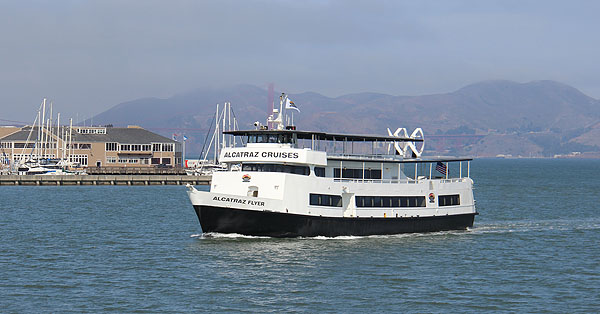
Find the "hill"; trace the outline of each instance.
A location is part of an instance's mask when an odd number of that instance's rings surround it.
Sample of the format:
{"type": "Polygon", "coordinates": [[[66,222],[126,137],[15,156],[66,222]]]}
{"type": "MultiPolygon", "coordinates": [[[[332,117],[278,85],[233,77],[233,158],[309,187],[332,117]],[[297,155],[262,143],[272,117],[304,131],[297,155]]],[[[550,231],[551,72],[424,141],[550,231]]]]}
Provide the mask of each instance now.
{"type": "MultiPolygon", "coordinates": [[[[600,102],[567,85],[552,81],[536,81],[525,83],[497,80],[472,84],[450,93],[416,96],[397,96],[375,93],[356,93],[333,98],[311,92],[289,95],[303,112],[295,115],[295,121],[299,128],[305,130],[375,134],[386,134],[386,128],[405,127],[411,129],[422,126],[427,139],[427,150],[429,154],[469,154],[475,156],[495,156],[499,154],[509,154],[515,156],[552,156],[556,154],[567,154],[573,151],[595,153],[600,152],[600,102]]],[[[212,121],[215,110],[215,104],[230,101],[242,128],[251,128],[254,121],[264,121],[267,114],[267,91],[252,85],[240,85],[221,89],[198,89],[165,99],[145,98],[119,104],[93,118],[94,123],[119,125],[136,124],[150,129],[167,136],[180,130],[189,136],[188,149],[190,159],[199,152],[206,133],[212,121]]]]}

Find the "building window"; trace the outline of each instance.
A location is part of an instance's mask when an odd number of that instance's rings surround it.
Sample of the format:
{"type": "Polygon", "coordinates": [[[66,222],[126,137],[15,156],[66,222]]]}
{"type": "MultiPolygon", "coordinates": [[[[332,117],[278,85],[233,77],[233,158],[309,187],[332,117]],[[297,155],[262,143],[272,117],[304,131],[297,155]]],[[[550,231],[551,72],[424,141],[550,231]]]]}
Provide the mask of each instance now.
{"type": "Polygon", "coordinates": [[[118,149],[118,144],[116,143],[106,143],[106,151],[117,151],[118,149]]]}
{"type": "Polygon", "coordinates": [[[151,151],[151,145],[149,144],[143,144],[142,147],[142,151],[151,151]]]}
{"type": "Polygon", "coordinates": [[[127,144],[121,144],[120,147],[120,151],[130,151],[131,149],[131,145],[127,144]]]}
{"type": "Polygon", "coordinates": [[[151,164],[156,165],[160,164],[160,158],[151,158],[151,164]]]}
{"type": "Polygon", "coordinates": [[[163,143],[162,146],[162,151],[165,152],[172,152],[174,149],[174,144],[170,143],[163,143]]]}
{"type": "Polygon", "coordinates": [[[116,157],[111,156],[107,156],[106,158],[106,162],[109,164],[115,164],[116,162],[116,157]]]}
{"type": "Polygon", "coordinates": [[[76,131],[81,134],[106,134],[106,130],[105,128],[95,129],[81,128],[77,128],[76,131]]]}
{"type": "Polygon", "coordinates": [[[121,158],[121,156],[118,160],[119,163],[123,164],[128,163],[129,159],[127,158],[121,158]]]}
{"type": "Polygon", "coordinates": [[[88,164],[88,155],[86,154],[73,154],[69,156],[69,159],[71,162],[78,163],[82,166],[87,166],[88,164]]]}
{"type": "Polygon", "coordinates": [[[395,207],[426,207],[425,196],[356,196],[355,199],[356,207],[388,207],[386,208],[395,207]]]}
{"type": "Polygon", "coordinates": [[[451,206],[460,205],[460,196],[457,194],[453,195],[439,195],[438,198],[438,205],[441,206],[451,206]]]}
{"type": "Polygon", "coordinates": [[[152,146],[152,151],[156,152],[160,152],[161,150],[161,144],[159,143],[153,143],[152,146]]]}
{"type": "Polygon", "coordinates": [[[140,163],[146,165],[148,165],[150,161],[150,158],[146,157],[141,157],[140,159],[140,163]]]}
{"type": "Polygon", "coordinates": [[[167,164],[171,164],[171,158],[162,158],[162,164],[169,165],[167,164]]]}
{"type": "Polygon", "coordinates": [[[27,143],[27,146],[26,143],[14,143],[14,148],[34,148],[35,144],[36,143],[27,143]]]}
{"type": "Polygon", "coordinates": [[[90,144],[84,143],[86,144],[79,144],[79,149],[91,149],[91,144],[90,144]]]}
{"type": "Polygon", "coordinates": [[[338,195],[315,194],[311,193],[309,196],[309,204],[312,205],[319,206],[338,207],[342,207],[342,197],[338,195]]]}
{"type": "Polygon", "coordinates": [[[139,163],[139,159],[135,158],[130,158],[129,161],[129,163],[135,164],[139,163]]]}

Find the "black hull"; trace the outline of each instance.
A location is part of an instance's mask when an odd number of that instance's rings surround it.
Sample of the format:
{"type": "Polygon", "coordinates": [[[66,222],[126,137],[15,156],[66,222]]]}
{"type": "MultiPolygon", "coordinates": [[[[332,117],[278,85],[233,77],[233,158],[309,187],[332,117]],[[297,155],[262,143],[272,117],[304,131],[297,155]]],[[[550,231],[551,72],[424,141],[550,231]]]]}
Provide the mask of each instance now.
{"type": "Polygon", "coordinates": [[[390,234],[430,232],[452,230],[463,230],[472,227],[476,213],[430,217],[394,218],[343,218],[314,216],[227,208],[208,206],[194,205],[203,232],[234,233],[246,235],[278,237],[347,236],[385,235],[390,234]]]}

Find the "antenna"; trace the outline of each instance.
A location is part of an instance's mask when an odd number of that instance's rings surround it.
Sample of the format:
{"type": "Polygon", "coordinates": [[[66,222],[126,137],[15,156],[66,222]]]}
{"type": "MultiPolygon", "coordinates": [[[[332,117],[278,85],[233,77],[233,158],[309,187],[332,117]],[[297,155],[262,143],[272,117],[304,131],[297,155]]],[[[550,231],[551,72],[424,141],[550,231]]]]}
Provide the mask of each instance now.
{"type": "MultiPolygon", "coordinates": [[[[274,83],[269,83],[268,86],[268,96],[267,100],[268,104],[268,115],[272,115],[273,114],[274,104],[274,83]]],[[[268,128],[270,129],[273,127],[272,122],[268,121],[267,124],[268,128]]]]}

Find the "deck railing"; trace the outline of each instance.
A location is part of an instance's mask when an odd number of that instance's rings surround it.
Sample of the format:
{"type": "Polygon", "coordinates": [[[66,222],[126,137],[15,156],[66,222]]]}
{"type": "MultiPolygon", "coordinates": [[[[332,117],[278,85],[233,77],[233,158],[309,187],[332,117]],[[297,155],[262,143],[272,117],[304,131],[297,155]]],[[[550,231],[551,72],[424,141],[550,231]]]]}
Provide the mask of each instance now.
{"type": "Polygon", "coordinates": [[[334,178],[334,182],[340,182],[363,183],[369,183],[380,184],[384,183],[393,184],[418,184],[425,181],[432,180],[437,180],[441,183],[446,183],[463,182],[468,178],[462,177],[464,178],[451,178],[447,179],[441,178],[436,178],[428,179],[427,177],[423,177],[416,180],[410,178],[408,179],[361,179],[339,178],[334,178]]]}

